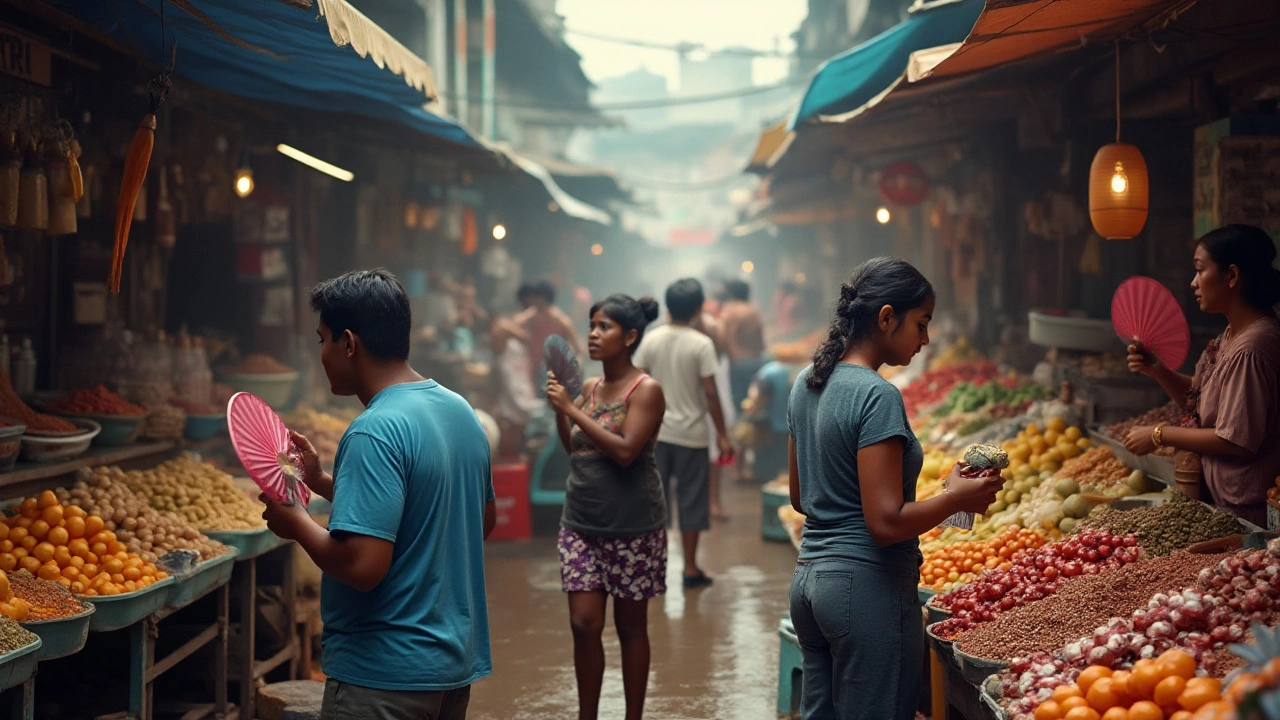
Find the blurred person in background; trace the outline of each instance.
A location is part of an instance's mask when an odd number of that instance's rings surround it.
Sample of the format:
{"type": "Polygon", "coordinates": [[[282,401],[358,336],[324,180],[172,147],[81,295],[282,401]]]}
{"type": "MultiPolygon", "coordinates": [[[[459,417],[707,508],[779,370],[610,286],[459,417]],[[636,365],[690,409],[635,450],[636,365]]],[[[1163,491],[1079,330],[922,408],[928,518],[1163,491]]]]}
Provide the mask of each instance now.
{"type": "Polygon", "coordinates": [[[519,451],[526,425],[541,406],[532,378],[537,371],[538,364],[531,353],[528,333],[512,318],[499,316],[493,320],[490,330],[491,349],[494,359],[493,376],[497,386],[497,420],[502,433],[503,446],[500,454],[504,456],[512,455],[519,451]]]}
{"type": "MultiPolygon", "coordinates": [[[[733,428],[738,413],[732,403],[730,381],[730,366],[721,325],[717,317],[719,306],[707,301],[704,305],[704,310],[693,325],[697,329],[710,337],[715,345],[718,361],[715,380],[726,428],[733,428]]],[[[723,520],[729,518],[721,503],[721,491],[722,481],[726,474],[719,460],[719,449],[716,441],[714,421],[708,424],[709,442],[708,449],[710,457],[709,477],[710,511],[713,519],[723,520]]]]}
{"type": "Polygon", "coordinates": [[[657,461],[669,505],[677,505],[685,565],[683,583],[687,590],[711,585],[712,580],[700,568],[696,559],[700,533],[710,529],[709,466],[707,415],[711,416],[720,457],[725,459],[733,457],[733,447],[728,435],[715,378],[717,357],[714,340],[693,326],[701,319],[705,297],[701,284],[695,279],[682,279],[668,287],[666,298],[670,322],[650,332],[635,354],[635,364],[650,374],[663,388],[666,404],[657,450],[657,461]]]}
{"type": "MultiPolygon", "coordinates": [[[[580,358],[584,356],[585,350],[570,318],[555,305],[556,297],[556,287],[548,280],[540,280],[522,284],[517,293],[517,298],[523,310],[515,316],[514,320],[527,333],[530,352],[535,361],[535,367],[540,365],[546,339],[552,335],[561,335],[580,358]]],[[[532,380],[540,385],[545,379],[537,376],[532,380]]]]}
{"type": "Polygon", "coordinates": [[[647,630],[647,601],[666,592],[667,538],[667,507],[657,466],[655,447],[665,408],[663,387],[633,364],[633,355],[651,321],[658,317],[658,304],[650,298],[635,299],[615,294],[590,309],[588,344],[591,359],[603,363],[604,377],[585,382],[581,398],[571,398],[552,372],[547,372],[546,395],[555,411],[560,440],[571,459],[558,543],[562,585],[568,596],[579,698],[579,720],[594,720],[597,716],[605,663],[602,639],[608,598],[614,598],[614,620],[621,646],[627,720],[641,719],[649,675],[650,648],[647,630]]]}

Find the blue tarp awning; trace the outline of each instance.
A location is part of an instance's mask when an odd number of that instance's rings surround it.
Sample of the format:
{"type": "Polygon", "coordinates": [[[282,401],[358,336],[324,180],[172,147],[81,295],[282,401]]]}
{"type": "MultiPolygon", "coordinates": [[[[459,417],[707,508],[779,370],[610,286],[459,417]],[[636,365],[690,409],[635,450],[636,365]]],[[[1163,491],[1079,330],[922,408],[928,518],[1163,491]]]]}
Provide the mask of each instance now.
{"type": "Polygon", "coordinates": [[[837,115],[854,111],[876,98],[902,77],[913,52],[932,47],[962,42],[969,35],[984,7],[984,0],[940,0],[924,4],[905,21],[848,51],[829,60],[821,66],[809,86],[789,129],[820,116],[837,115]]]}
{"type": "MultiPolygon", "coordinates": [[[[178,43],[174,76],[238,96],[323,112],[342,113],[390,121],[455,144],[481,150],[485,148],[464,127],[424,109],[428,96],[391,72],[360,56],[352,48],[336,46],[324,18],[276,0],[200,0],[192,5],[205,15],[208,23],[165,1],[164,18],[169,37],[178,43]],[[211,24],[240,42],[224,38],[211,24]]],[[[168,43],[161,47],[160,0],[44,0],[48,4],[95,27],[113,40],[136,50],[161,67],[169,66],[168,43]]]]}

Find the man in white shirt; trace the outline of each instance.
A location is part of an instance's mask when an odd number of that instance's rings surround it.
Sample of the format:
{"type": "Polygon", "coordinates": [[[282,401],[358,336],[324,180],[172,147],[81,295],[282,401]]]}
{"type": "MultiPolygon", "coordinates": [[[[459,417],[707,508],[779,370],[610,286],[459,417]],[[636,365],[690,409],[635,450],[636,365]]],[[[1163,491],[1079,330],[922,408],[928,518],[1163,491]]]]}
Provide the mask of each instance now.
{"type": "Polygon", "coordinates": [[[710,529],[710,498],[708,481],[710,466],[706,418],[709,413],[715,426],[717,445],[722,458],[732,457],[734,451],[728,436],[715,379],[718,362],[714,341],[693,325],[700,318],[705,299],[701,285],[694,279],[682,279],[670,286],[665,295],[671,323],[651,330],[644,338],[632,361],[659,382],[666,398],[666,410],[658,439],[657,460],[669,506],[677,508],[685,563],[683,584],[686,589],[703,587],[713,582],[698,566],[696,556],[700,532],[710,529]],[[676,480],[673,503],[672,478],[676,480]]]}

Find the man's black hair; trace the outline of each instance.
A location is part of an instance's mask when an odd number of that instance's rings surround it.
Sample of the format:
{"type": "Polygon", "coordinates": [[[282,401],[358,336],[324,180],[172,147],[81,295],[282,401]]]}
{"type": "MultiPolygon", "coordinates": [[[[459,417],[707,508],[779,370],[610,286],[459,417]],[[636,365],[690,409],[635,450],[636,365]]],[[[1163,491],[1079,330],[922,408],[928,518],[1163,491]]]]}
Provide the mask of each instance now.
{"type": "Polygon", "coordinates": [[[529,281],[522,283],[517,292],[517,300],[522,303],[527,302],[535,298],[542,298],[549,304],[555,304],[556,290],[554,285],[550,281],[544,280],[538,280],[536,281],[529,281]]]}
{"type": "Polygon", "coordinates": [[[750,287],[748,283],[740,279],[731,279],[724,282],[725,295],[730,299],[745,302],[750,301],[750,287]]]}
{"type": "Polygon", "coordinates": [[[666,304],[673,320],[682,323],[691,321],[702,309],[705,303],[705,295],[701,285],[696,279],[686,278],[674,282],[666,291],[666,304]]]}
{"type": "Polygon", "coordinates": [[[412,319],[408,295],[403,286],[390,271],[379,269],[354,271],[320,283],[311,290],[310,304],[335,339],[348,330],[358,337],[371,356],[383,360],[408,360],[412,319]]]}

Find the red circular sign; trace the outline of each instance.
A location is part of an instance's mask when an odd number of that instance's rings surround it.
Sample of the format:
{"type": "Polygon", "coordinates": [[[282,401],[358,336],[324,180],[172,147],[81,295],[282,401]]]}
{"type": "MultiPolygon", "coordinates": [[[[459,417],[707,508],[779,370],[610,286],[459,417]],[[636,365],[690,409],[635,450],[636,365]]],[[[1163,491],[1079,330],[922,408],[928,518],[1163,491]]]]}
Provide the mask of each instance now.
{"type": "Polygon", "coordinates": [[[909,206],[920,204],[927,198],[930,190],[930,180],[926,173],[917,163],[905,161],[891,164],[882,170],[879,183],[880,194],[885,201],[898,205],[909,206]]]}

